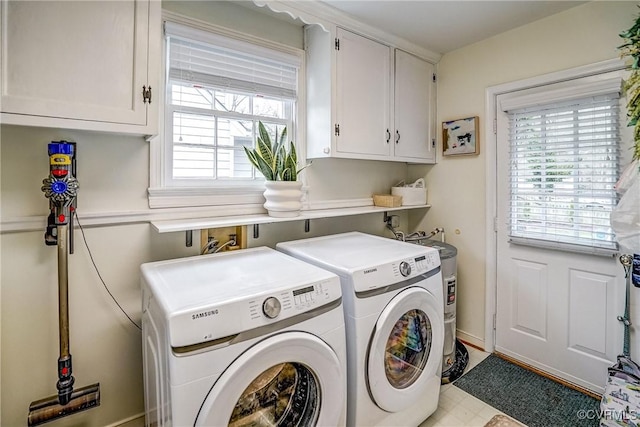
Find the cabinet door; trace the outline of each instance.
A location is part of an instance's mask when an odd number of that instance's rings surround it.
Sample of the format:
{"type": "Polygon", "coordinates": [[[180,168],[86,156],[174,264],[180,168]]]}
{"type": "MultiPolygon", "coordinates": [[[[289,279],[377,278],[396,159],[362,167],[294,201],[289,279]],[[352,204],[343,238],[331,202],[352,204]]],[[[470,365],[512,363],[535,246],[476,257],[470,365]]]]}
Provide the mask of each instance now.
{"type": "Polygon", "coordinates": [[[434,104],[435,97],[433,77],[435,69],[433,65],[405,52],[395,49],[395,111],[394,120],[396,133],[394,141],[394,157],[410,162],[435,163],[434,104]]]}
{"type": "Polygon", "coordinates": [[[147,104],[143,103],[142,90],[144,85],[149,85],[147,78],[150,7],[160,7],[149,0],[122,0],[118,1],[2,1],[1,10],[2,112],[31,117],[29,124],[39,124],[45,118],[55,118],[137,125],[147,125],[147,104]]]}
{"type": "Polygon", "coordinates": [[[347,157],[370,158],[389,158],[391,145],[387,138],[390,127],[390,47],[338,28],[337,33],[339,47],[336,53],[336,85],[337,89],[336,110],[337,125],[339,125],[339,133],[336,137],[336,148],[340,154],[355,154],[347,157]]]}

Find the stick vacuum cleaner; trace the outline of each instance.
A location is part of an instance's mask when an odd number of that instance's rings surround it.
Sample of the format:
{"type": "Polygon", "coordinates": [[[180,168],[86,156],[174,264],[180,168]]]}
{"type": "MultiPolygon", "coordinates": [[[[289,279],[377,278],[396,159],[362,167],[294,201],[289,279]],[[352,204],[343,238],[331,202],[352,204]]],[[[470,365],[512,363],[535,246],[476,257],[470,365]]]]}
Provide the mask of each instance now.
{"type": "Polygon", "coordinates": [[[68,283],[68,252],[73,253],[73,215],[78,187],[75,168],[76,144],[71,142],[61,141],[49,143],[48,148],[50,163],[50,174],[43,182],[42,190],[50,203],[50,211],[44,243],[58,248],[58,299],[59,321],[59,346],[57,394],[31,403],[29,408],[28,425],[35,426],[100,405],[100,388],[98,383],[74,389],[74,378],[72,374],[72,358],[70,353],[69,336],[68,283]]]}

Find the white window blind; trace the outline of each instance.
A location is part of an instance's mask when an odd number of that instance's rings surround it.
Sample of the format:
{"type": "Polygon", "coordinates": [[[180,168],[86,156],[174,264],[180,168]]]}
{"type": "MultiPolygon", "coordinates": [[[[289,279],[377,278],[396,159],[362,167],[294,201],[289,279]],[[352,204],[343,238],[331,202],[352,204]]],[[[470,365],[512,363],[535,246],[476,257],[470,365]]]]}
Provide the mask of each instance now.
{"type": "Polygon", "coordinates": [[[165,114],[166,182],[174,186],[235,186],[260,177],[251,166],[243,150],[244,146],[254,147],[259,120],[263,122],[272,135],[286,127],[292,140],[295,136],[295,112],[301,56],[171,22],[165,22],[167,70],[167,84],[165,114]]]}
{"type": "Polygon", "coordinates": [[[617,249],[608,217],[618,201],[613,187],[618,178],[619,166],[619,94],[615,92],[570,100],[510,109],[508,113],[510,124],[509,140],[511,165],[510,170],[510,237],[512,242],[594,253],[611,251],[617,249]]]}
{"type": "Polygon", "coordinates": [[[169,39],[169,78],[186,82],[193,82],[221,88],[232,88],[254,93],[295,99],[297,91],[297,71],[300,65],[300,60],[294,56],[241,41],[172,23],[165,22],[165,32],[169,39]]]}

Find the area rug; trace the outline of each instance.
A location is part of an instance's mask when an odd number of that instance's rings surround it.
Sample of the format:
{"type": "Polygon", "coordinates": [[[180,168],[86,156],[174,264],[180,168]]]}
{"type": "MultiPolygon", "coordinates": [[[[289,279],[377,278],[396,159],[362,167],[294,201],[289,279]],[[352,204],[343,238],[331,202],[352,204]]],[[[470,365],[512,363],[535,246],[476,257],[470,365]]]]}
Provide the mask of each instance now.
{"type": "Polygon", "coordinates": [[[456,386],[529,427],[559,427],[598,426],[599,400],[593,398],[507,361],[492,354],[453,383],[456,386]]]}

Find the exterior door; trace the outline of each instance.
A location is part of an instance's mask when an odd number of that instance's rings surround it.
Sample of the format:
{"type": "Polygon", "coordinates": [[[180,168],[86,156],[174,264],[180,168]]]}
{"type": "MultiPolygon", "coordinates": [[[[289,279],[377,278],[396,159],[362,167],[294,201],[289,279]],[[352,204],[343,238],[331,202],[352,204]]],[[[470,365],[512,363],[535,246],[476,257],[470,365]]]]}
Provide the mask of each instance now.
{"type": "Polygon", "coordinates": [[[421,287],[412,287],[403,291],[393,298],[382,312],[376,324],[369,348],[367,369],[369,384],[376,384],[369,389],[375,402],[381,409],[389,412],[397,412],[407,408],[419,400],[434,377],[440,378],[444,336],[443,315],[443,302],[421,287]]]}
{"type": "Polygon", "coordinates": [[[208,394],[196,418],[195,426],[249,426],[254,425],[295,426],[303,427],[337,425],[344,423],[345,382],[343,369],[334,351],[321,339],[308,333],[296,332],[287,332],[269,338],[253,346],[239,357],[218,379],[208,394]]]}
{"type": "Polygon", "coordinates": [[[573,383],[599,393],[603,391],[608,368],[622,351],[622,329],[616,318],[624,312],[624,272],[616,258],[583,254],[509,243],[509,189],[511,165],[508,138],[509,127],[507,114],[497,111],[497,267],[496,336],[495,350],[499,352],[573,383]]]}

